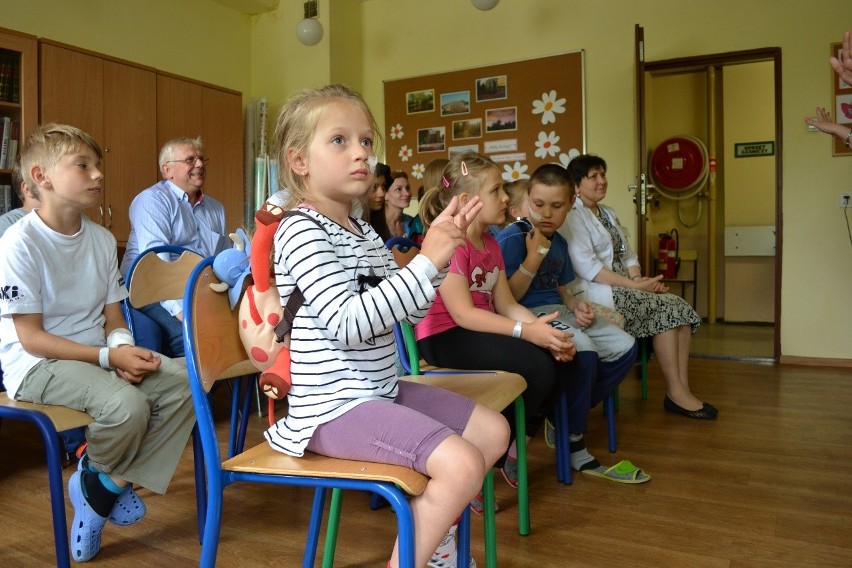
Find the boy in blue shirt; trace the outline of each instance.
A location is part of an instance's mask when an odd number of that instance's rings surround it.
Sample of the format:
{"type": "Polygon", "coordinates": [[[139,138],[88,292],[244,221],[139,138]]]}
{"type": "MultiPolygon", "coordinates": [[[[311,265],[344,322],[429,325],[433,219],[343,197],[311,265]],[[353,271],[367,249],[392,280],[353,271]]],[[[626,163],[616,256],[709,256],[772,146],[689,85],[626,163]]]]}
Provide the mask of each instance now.
{"type": "Polygon", "coordinates": [[[614,324],[596,315],[589,304],[573,296],[568,289],[568,284],[575,279],[565,239],[557,232],[571,209],[576,193],[565,169],[553,163],[538,167],[529,180],[527,205],[529,218],[512,224],[501,231],[497,238],[504,259],[506,273],[512,293],[516,300],[538,316],[559,312],[559,318],[551,322],[572,333],[577,352],[574,358],[577,375],[591,380],[574,381],[568,386],[571,465],[575,470],[624,483],[641,483],[650,479],[649,475],[634,466],[605,468],[587,451],[584,440],[590,409],[609,396],[625,377],[635,361],[637,351],[636,340],[614,324]]]}
{"type": "Polygon", "coordinates": [[[83,215],[83,211],[99,203],[103,178],[101,169],[102,150],[88,134],[68,125],[47,124],[35,129],[21,157],[21,169],[28,187],[41,201],[41,207],[12,226],[0,240],[0,289],[5,290],[0,301],[0,357],[10,398],[38,403],[64,406],[88,413],[95,420],[86,428],[87,452],[69,482],[69,496],[75,511],[70,540],[72,557],[79,562],[90,560],[99,552],[102,532],[107,520],[120,525],[134,524],[144,516],[146,508],[131,486],[135,483],[164,494],[194,424],[194,411],[185,367],[136,345],[126,326],[119,303],[128,295],[118,271],[115,237],[83,215]]]}

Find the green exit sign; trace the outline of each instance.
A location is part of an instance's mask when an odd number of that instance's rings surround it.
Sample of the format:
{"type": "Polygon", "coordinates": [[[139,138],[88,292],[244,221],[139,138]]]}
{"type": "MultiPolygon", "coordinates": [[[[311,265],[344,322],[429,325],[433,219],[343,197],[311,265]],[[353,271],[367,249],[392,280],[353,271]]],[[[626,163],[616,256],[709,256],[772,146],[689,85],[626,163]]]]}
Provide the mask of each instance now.
{"type": "Polygon", "coordinates": [[[774,141],[765,141],[761,142],[735,143],[735,158],[770,156],[774,155],[774,141]]]}

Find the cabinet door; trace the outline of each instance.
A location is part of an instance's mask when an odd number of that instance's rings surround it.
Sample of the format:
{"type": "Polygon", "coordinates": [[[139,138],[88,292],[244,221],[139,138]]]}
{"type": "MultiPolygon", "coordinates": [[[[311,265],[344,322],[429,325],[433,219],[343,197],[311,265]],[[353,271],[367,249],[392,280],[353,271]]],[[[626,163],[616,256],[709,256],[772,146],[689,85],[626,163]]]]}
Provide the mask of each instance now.
{"type": "MultiPolygon", "coordinates": [[[[90,134],[99,144],[103,144],[103,60],[97,57],[45,43],[40,43],[40,123],[60,123],[75,126],[90,134]]],[[[99,207],[87,210],[86,214],[97,223],[103,224],[105,220],[104,206],[108,180],[105,181],[99,207]]]]}
{"type": "Polygon", "coordinates": [[[126,243],[129,235],[129,207],[132,200],[140,191],[154,184],[158,180],[156,126],[156,74],[151,71],[111,61],[104,61],[103,105],[104,136],[102,141],[105,158],[106,217],[105,224],[112,232],[121,245],[126,243]]]}
{"type": "Polygon", "coordinates": [[[205,87],[203,91],[203,126],[202,130],[205,144],[205,154],[211,158],[208,176],[205,183],[213,195],[224,204],[226,214],[226,227],[229,232],[244,225],[244,164],[242,109],[242,96],[211,88],[205,87]]]}
{"type": "Polygon", "coordinates": [[[157,141],[158,151],[169,140],[180,137],[187,137],[194,138],[202,135],[203,124],[202,119],[202,93],[203,87],[199,84],[172,77],[157,74],[157,141]]]}
{"type": "Polygon", "coordinates": [[[164,75],[158,75],[157,82],[157,131],[158,148],[175,137],[202,137],[205,155],[211,159],[208,165],[204,191],[223,203],[226,213],[226,228],[229,232],[244,225],[243,136],[242,102],[241,95],[164,75]]]}

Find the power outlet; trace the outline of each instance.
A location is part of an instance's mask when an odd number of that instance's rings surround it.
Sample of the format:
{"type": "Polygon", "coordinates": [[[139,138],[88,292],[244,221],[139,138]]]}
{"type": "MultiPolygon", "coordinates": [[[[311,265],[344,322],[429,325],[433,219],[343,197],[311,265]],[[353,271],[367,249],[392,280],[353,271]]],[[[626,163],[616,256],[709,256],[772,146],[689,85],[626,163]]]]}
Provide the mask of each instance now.
{"type": "Polygon", "coordinates": [[[841,193],[839,199],[839,208],[852,208],[852,194],[848,193],[841,193]]]}

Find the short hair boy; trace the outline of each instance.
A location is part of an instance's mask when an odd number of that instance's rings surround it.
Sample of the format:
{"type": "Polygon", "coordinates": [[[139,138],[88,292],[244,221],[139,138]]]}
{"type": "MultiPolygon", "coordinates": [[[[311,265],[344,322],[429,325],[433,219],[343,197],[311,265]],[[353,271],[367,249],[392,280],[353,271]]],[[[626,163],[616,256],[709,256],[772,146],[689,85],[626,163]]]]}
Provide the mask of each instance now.
{"type": "Polygon", "coordinates": [[[574,469],[620,482],[633,483],[650,480],[644,472],[622,476],[603,466],[587,451],[583,437],[586,432],[589,410],[611,394],[633,365],[637,350],[635,339],[614,324],[595,316],[592,305],[571,295],[568,285],[574,278],[566,240],[557,231],[571,210],[575,197],[575,189],[565,169],[556,164],[546,164],[535,170],[528,183],[527,210],[529,218],[511,224],[501,231],[497,238],[504,258],[506,273],[514,298],[537,315],[561,313],[551,325],[560,325],[572,333],[577,352],[574,358],[577,376],[585,379],[575,381],[568,387],[571,464],[574,469]]]}
{"type": "Polygon", "coordinates": [[[0,240],[0,354],[8,395],[14,399],[68,407],[88,413],[95,420],[87,428],[88,450],[69,482],[69,496],[75,511],[70,540],[72,557],[80,562],[92,559],[100,549],[101,534],[107,519],[118,525],[134,524],[144,516],[146,508],[131,486],[135,483],[164,494],[195,421],[185,368],[144,348],[136,347],[123,319],[120,302],[128,296],[118,270],[115,239],[107,230],[84,217],[82,211],[99,203],[103,179],[100,147],[89,135],[70,125],[46,124],[35,129],[21,156],[21,170],[28,185],[40,198],[42,207],[13,225],[0,240]]]}

